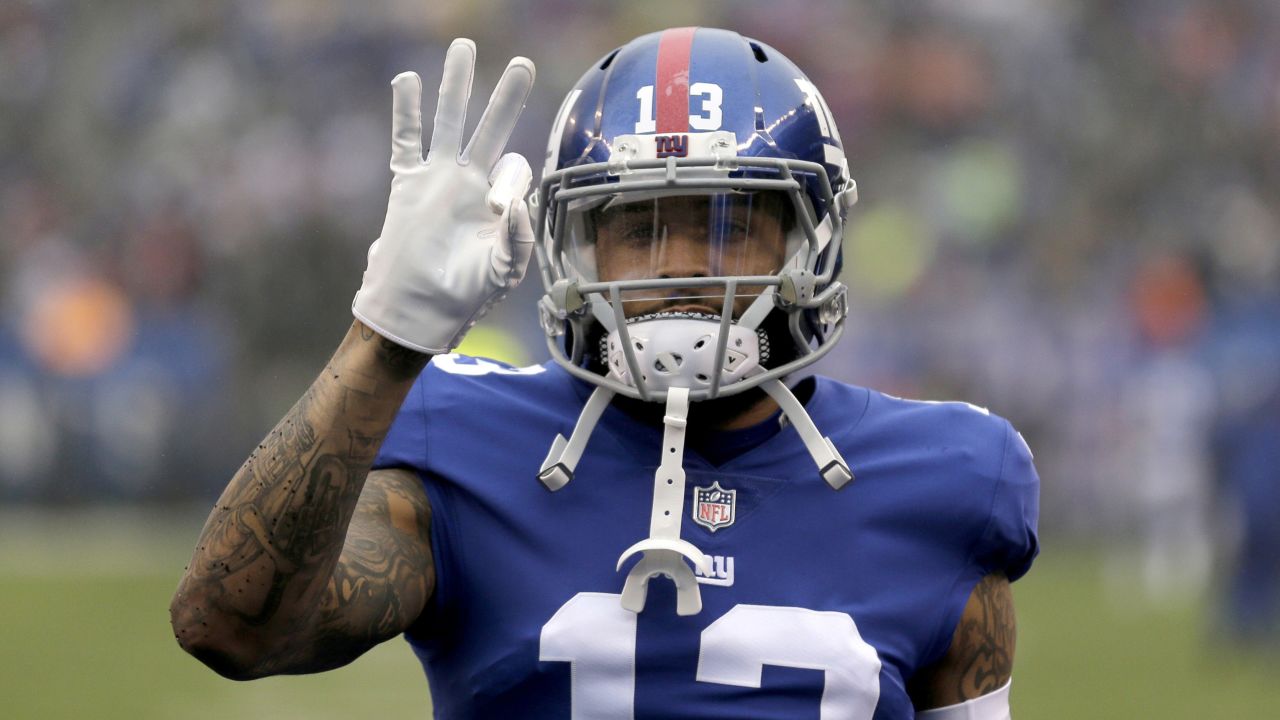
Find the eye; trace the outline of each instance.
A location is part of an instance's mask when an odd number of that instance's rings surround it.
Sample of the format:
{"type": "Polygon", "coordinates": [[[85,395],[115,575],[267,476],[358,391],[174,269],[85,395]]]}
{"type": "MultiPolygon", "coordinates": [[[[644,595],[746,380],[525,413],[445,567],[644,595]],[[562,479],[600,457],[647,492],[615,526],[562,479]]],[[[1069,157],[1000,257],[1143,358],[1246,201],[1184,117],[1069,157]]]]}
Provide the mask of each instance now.
{"type": "Polygon", "coordinates": [[[714,228],[716,233],[722,241],[726,241],[735,242],[745,240],[749,230],[749,225],[746,221],[733,218],[726,218],[717,222],[714,228]]]}
{"type": "Polygon", "coordinates": [[[653,232],[651,218],[638,216],[634,214],[622,214],[605,218],[599,227],[600,234],[608,238],[614,242],[626,245],[649,242],[652,238],[653,232]]]}
{"type": "Polygon", "coordinates": [[[641,223],[628,223],[622,227],[619,236],[622,240],[633,243],[648,242],[652,237],[652,228],[650,225],[641,223]]]}

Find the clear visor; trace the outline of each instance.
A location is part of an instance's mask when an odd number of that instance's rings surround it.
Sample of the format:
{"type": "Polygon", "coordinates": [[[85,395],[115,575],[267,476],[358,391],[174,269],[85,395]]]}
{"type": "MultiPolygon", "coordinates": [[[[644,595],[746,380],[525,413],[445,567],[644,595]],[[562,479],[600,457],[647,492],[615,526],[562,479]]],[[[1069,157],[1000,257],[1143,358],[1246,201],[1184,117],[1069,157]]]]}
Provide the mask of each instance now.
{"type": "MultiPolygon", "coordinates": [[[[565,260],[588,282],[643,281],[729,277],[745,278],[777,275],[802,246],[803,233],[795,232],[795,207],[787,194],[780,191],[757,191],[636,197],[636,193],[611,195],[569,203],[565,260]]],[[[674,286],[622,290],[625,314],[630,317],[669,310],[720,313],[726,300],[724,285],[708,287],[674,286]]],[[[735,316],[765,289],[765,285],[744,283],[735,287],[735,316]]]]}

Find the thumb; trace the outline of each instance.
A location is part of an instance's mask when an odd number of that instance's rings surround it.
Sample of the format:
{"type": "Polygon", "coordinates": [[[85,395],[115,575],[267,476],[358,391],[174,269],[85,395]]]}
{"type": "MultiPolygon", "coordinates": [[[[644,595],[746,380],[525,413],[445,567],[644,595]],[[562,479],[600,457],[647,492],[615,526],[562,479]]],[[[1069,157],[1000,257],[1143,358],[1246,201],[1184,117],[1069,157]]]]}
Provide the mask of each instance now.
{"type": "Polygon", "coordinates": [[[490,188],[486,196],[486,201],[491,210],[496,213],[502,213],[527,194],[532,178],[532,172],[526,159],[517,153],[508,153],[497,162],[489,176],[490,188]]]}
{"type": "Polygon", "coordinates": [[[506,209],[500,221],[502,229],[500,241],[493,246],[491,257],[492,268],[498,280],[498,284],[510,289],[519,284],[524,278],[533,249],[534,239],[527,204],[524,200],[520,199],[506,209]]]}

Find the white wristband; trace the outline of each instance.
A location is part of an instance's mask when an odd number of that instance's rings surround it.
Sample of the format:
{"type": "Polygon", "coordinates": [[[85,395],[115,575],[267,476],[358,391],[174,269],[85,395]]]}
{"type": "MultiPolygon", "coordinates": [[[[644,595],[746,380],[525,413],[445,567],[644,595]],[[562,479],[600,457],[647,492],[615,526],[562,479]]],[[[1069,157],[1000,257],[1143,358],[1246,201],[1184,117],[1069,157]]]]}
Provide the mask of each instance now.
{"type": "Polygon", "coordinates": [[[1011,679],[1000,688],[992,692],[959,704],[918,712],[915,717],[925,720],[1011,720],[1009,697],[1011,679]]]}

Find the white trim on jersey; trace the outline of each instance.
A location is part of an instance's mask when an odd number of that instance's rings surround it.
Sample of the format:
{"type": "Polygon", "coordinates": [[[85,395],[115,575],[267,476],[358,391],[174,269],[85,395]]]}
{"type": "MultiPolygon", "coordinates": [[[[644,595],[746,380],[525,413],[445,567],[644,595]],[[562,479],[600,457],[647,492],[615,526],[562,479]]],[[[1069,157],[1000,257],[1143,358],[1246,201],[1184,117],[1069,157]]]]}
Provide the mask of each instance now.
{"type": "Polygon", "coordinates": [[[922,720],[1011,720],[1009,697],[1011,679],[999,689],[987,694],[959,704],[919,712],[915,716],[922,720]]]}

